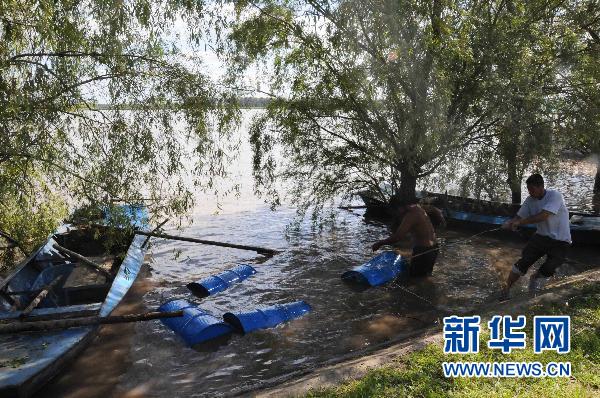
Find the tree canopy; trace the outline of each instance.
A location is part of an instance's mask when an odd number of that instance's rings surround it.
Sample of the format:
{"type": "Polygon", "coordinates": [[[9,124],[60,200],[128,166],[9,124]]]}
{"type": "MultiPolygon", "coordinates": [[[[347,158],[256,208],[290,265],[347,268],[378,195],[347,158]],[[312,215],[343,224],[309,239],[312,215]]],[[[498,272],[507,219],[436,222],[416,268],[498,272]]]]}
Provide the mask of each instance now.
{"type": "Polygon", "coordinates": [[[294,196],[307,199],[303,203],[318,203],[351,189],[369,188],[377,190],[381,181],[391,182],[394,192],[406,197],[414,196],[416,179],[434,172],[437,166],[465,146],[483,139],[494,120],[489,119],[490,103],[486,97],[485,77],[492,71],[486,53],[486,40],[473,19],[465,21],[463,14],[470,11],[452,4],[405,1],[362,2],[358,1],[326,2],[268,2],[240,4],[239,20],[230,37],[233,42],[233,51],[244,56],[234,58],[234,67],[245,68],[250,60],[272,59],[271,92],[274,98],[265,116],[255,123],[252,138],[255,148],[255,167],[259,183],[267,185],[275,174],[275,160],[269,155],[270,143],[280,142],[286,152],[284,158],[291,163],[280,175],[295,182],[294,196]]]}
{"type": "MultiPolygon", "coordinates": [[[[588,1],[578,3],[568,10],[565,16],[578,35],[577,47],[572,57],[572,67],[564,73],[566,82],[562,88],[564,103],[564,119],[562,125],[565,131],[567,146],[587,154],[600,154],[600,14],[600,1],[588,1]]],[[[598,169],[594,191],[600,194],[600,158],[598,158],[598,169]]]]}
{"type": "Polygon", "coordinates": [[[0,0],[0,207],[0,229],[31,244],[45,236],[64,213],[66,206],[75,203],[95,203],[105,205],[114,201],[143,202],[156,213],[182,212],[191,205],[191,182],[210,185],[211,177],[224,174],[222,163],[226,142],[212,139],[228,132],[236,117],[235,108],[222,105],[230,100],[201,73],[201,60],[183,58],[179,47],[186,44],[191,52],[200,42],[203,26],[203,2],[138,0],[134,1],[0,0]],[[109,110],[97,108],[96,102],[112,104],[109,110]],[[182,34],[191,40],[187,43],[176,37],[182,34]],[[177,24],[183,27],[183,33],[172,28],[177,24]]]}
{"type": "Polygon", "coordinates": [[[249,133],[254,152],[253,170],[258,190],[269,194],[275,204],[279,202],[278,182],[285,181],[289,195],[302,212],[312,205],[318,210],[330,199],[366,188],[384,199],[414,197],[417,180],[424,178],[450,179],[453,163],[468,168],[463,184],[494,197],[498,183],[510,185],[515,202],[520,196],[521,176],[534,160],[550,156],[566,145],[591,153],[600,151],[600,96],[599,69],[600,6],[597,1],[454,1],[264,0],[229,2],[121,0],[0,1],[0,230],[11,236],[27,251],[33,243],[43,238],[74,203],[105,206],[116,201],[147,203],[156,215],[182,213],[192,205],[191,187],[211,188],[215,177],[226,175],[223,161],[238,144],[226,139],[238,116],[229,87],[241,86],[249,71],[257,70],[267,107],[254,121],[249,133]],[[203,72],[201,59],[194,55],[207,32],[216,38],[217,50],[227,64],[227,73],[218,87],[203,72]]]}
{"type": "MultiPolygon", "coordinates": [[[[337,195],[361,189],[378,192],[382,199],[389,199],[389,194],[407,198],[413,196],[417,179],[438,173],[441,167],[454,160],[475,158],[478,150],[494,149],[495,163],[487,163],[501,170],[487,170],[488,176],[504,175],[516,196],[520,196],[520,183],[523,172],[534,159],[551,154],[566,113],[562,106],[574,61],[585,30],[573,24],[572,11],[581,2],[509,1],[478,2],[424,1],[268,1],[237,2],[228,51],[233,77],[254,64],[266,64],[264,76],[272,99],[265,115],[255,121],[251,136],[255,151],[255,173],[259,186],[277,197],[273,182],[281,178],[292,183],[292,196],[300,206],[318,205],[337,195]],[[392,190],[388,193],[381,190],[381,181],[390,182],[392,190]],[[280,145],[285,155],[278,159],[272,151],[280,145]]],[[[598,24],[594,18],[587,25],[598,24]]]]}

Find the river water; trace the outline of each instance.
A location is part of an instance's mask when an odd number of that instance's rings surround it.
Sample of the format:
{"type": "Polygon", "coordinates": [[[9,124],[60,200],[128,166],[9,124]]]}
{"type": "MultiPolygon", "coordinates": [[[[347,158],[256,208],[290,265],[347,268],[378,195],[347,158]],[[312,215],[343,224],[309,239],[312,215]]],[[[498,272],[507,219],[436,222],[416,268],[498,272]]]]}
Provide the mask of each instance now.
{"type": "MultiPolygon", "coordinates": [[[[343,283],[340,276],[343,272],[371,259],[371,243],[388,235],[386,226],[363,218],[362,210],[348,211],[340,210],[335,225],[318,231],[306,220],[297,228],[289,227],[295,216],[294,209],[283,207],[273,211],[253,195],[251,185],[245,184],[239,197],[227,197],[217,207],[211,195],[200,196],[192,216],[193,224],[179,230],[170,227],[166,232],[206,239],[278,249],[281,253],[269,259],[253,252],[183,242],[154,239],[149,259],[149,269],[140,279],[144,286],[136,292],[137,310],[154,310],[163,302],[178,298],[185,298],[218,317],[229,311],[246,311],[260,306],[303,300],[312,305],[313,311],[302,318],[277,327],[244,335],[233,335],[227,339],[193,349],[185,346],[170,330],[157,321],[136,324],[131,326],[113,326],[86,350],[82,357],[39,395],[46,396],[90,397],[125,396],[163,397],[168,396],[216,396],[243,393],[264,383],[287,374],[317,367],[335,359],[362,352],[392,339],[399,339],[438,321],[440,308],[459,312],[471,310],[496,300],[496,294],[512,265],[517,260],[524,241],[481,235],[471,239],[469,231],[443,230],[437,233],[442,248],[432,277],[358,291],[343,283]],[[254,265],[258,273],[244,282],[214,296],[200,300],[193,297],[184,286],[188,283],[219,272],[241,263],[254,265]],[[91,367],[96,371],[87,377],[79,376],[81,369],[91,367]]],[[[573,162],[565,167],[567,174],[557,175],[553,181],[560,184],[571,206],[580,210],[589,209],[589,197],[595,166],[584,162],[573,162]]],[[[578,249],[571,250],[570,260],[557,271],[558,278],[600,265],[600,258],[594,249],[578,249]]],[[[236,161],[240,181],[248,182],[250,158],[248,153],[236,161]]],[[[526,281],[524,277],[516,286],[515,293],[525,293],[526,281]]],[[[410,253],[407,241],[404,253],[410,253]]]]}

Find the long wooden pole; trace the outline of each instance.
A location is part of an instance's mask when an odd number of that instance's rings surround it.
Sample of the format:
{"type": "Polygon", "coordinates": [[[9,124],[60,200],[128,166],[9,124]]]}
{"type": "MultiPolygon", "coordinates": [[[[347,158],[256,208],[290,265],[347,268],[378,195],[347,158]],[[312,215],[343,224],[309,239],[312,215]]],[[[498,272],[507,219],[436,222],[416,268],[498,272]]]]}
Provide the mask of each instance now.
{"type": "Polygon", "coordinates": [[[365,205],[358,205],[354,206],[338,206],[338,208],[346,210],[359,209],[365,209],[368,207],[365,205]]]}
{"type": "MultiPolygon", "coordinates": [[[[151,232],[154,233],[156,232],[170,220],[167,218],[153,229],[151,232]]],[[[151,238],[151,236],[147,236],[147,237],[144,241],[141,247],[144,248],[148,243],[151,238]]]]}
{"type": "Polygon", "coordinates": [[[194,238],[181,236],[172,235],[150,232],[141,231],[137,231],[134,233],[141,235],[166,239],[183,241],[217,246],[233,248],[245,250],[249,250],[257,252],[257,253],[271,256],[279,253],[278,251],[271,249],[253,246],[235,244],[213,241],[194,238]]]}
{"type": "Polygon", "coordinates": [[[43,321],[14,322],[5,324],[0,324],[0,334],[4,334],[24,332],[45,331],[75,327],[90,326],[94,325],[123,323],[143,321],[147,321],[157,319],[179,317],[183,316],[183,310],[170,312],[155,312],[117,316],[101,317],[90,317],[43,321]]]}
{"type": "Polygon", "coordinates": [[[24,310],[21,312],[20,317],[22,318],[26,317],[30,314],[32,310],[36,308],[39,304],[52,290],[64,277],[63,275],[58,276],[48,284],[42,288],[42,289],[24,310]]]}
{"type": "Polygon", "coordinates": [[[57,244],[53,244],[53,248],[63,254],[67,255],[76,259],[82,263],[82,264],[86,265],[110,279],[114,278],[112,274],[94,262],[79,254],[61,246],[57,244]]]}

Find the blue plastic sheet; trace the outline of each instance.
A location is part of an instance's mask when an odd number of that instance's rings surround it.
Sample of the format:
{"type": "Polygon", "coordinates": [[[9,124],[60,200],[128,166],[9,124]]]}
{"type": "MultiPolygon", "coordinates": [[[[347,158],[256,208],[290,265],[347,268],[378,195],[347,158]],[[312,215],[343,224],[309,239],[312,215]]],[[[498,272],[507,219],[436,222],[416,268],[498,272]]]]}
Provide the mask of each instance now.
{"type": "Polygon", "coordinates": [[[408,265],[403,257],[393,251],[385,251],[373,258],[368,262],[342,274],[342,279],[348,281],[371,286],[378,286],[386,283],[408,272],[408,265]]]}
{"type": "Polygon", "coordinates": [[[311,311],[310,305],[303,301],[276,305],[261,309],[257,309],[249,312],[237,313],[228,313],[224,314],[223,319],[234,328],[237,332],[247,333],[259,329],[271,328],[288,321],[301,317],[311,311]]]}
{"type": "Polygon", "coordinates": [[[168,318],[161,319],[161,322],[171,329],[177,334],[190,346],[205,342],[218,337],[231,333],[233,328],[219,319],[188,302],[185,300],[174,300],[165,303],[159,307],[158,311],[165,312],[183,310],[184,317],[168,318]]]}
{"type": "MultiPolygon", "coordinates": [[[[134,205],[125,204],[121,205],[117,205],[114,209],[115,215],[126,218],[125,224],[120,224],[117,226],[124,227],[132,226],[138,229],[147,230],[149,226],[149,216],[147,208],[142,205],[134,205]]],[[[109,209],[104,209],[104,220],[106,223],[110,223],[113,215],[109,209]]]]}
{"type": "Polygon", "coordinates": [[[187,286],[190,291],[196,296],[201,298],[210,296],[227,289],[234,283],[238,283],[248,278],[257,272],[254,268],[246,264],[241,264],[229,270],[227,270],[219,274],[205,278],[199,281],[190,283],[187,286]]]}

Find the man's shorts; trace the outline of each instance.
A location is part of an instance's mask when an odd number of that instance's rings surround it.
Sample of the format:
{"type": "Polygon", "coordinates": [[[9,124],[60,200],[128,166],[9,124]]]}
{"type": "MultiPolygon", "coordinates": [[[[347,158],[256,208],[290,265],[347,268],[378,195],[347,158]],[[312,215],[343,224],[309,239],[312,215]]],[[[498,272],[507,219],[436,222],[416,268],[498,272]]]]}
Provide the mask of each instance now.
{"type": "Polygon", "coordinates": [[[415,246],[413,249],[409,275],[412,277],[423,277],[431,275],[432,273],[435,262],[439,253],[439,246],[435,244],[432,246],[415,246]]]}
{"type": "Polygon", "coordinates": [[[549,277],[555,274],[555,270],[564,262],[570,244],[567,242],[556,240],[546,236],[534,234],[523,249],[521,258],[514,264],[513,271],[518,271],[521,275],[525,275],[530,267],[538,260],[545,255],[547,255],[546,260],[539,269],[540,276],[549,277]]]}

